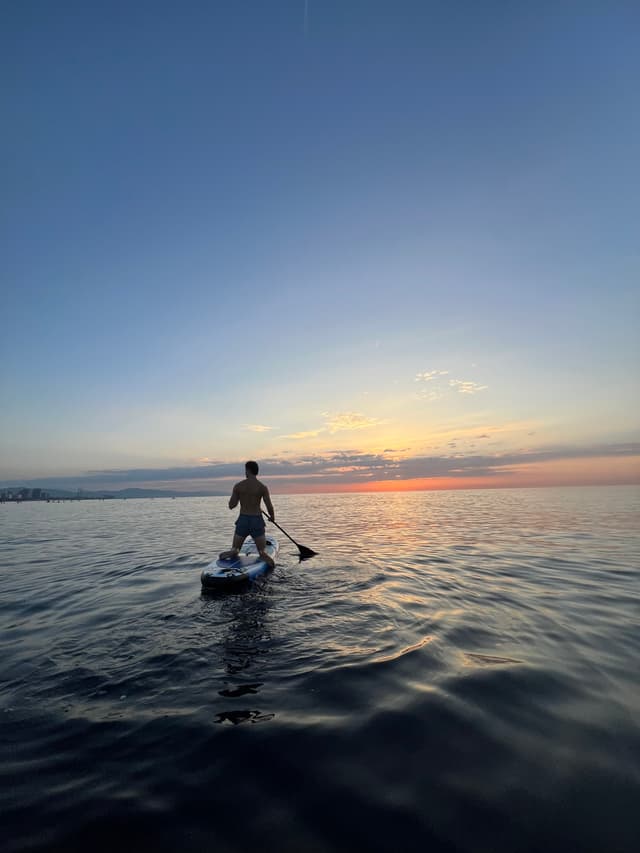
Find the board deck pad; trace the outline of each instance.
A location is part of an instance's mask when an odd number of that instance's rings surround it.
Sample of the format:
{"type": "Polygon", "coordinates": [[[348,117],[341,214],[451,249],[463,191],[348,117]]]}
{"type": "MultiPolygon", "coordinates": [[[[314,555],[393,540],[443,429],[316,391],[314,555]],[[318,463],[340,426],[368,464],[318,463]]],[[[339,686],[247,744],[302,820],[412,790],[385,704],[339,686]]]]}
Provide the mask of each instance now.
{"type": "MultiPolygon", "coordinates": [[[[253,540],[249,539],[243,545],[236,558],[231,560],[215,559],[204,568],[201,577],[202,586],[211,588],[229,586],[253,580],[269,571],[269,565],[260,558],[257,548],[253,540]]],[[[268,555],[275,559],[279,550],[278,540],[273,535],[266,535],[267,544],[265,550],[268,555]]]]}

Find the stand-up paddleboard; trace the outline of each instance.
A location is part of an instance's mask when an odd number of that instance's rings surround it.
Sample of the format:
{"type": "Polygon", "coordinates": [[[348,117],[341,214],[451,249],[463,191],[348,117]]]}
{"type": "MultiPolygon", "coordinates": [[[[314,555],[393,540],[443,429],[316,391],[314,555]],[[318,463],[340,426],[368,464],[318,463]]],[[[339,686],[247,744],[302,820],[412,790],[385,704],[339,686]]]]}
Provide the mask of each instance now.
{"type": "MultiPolygon", "coordinates": [[[[202,587],[211,588],[224,588],[251,581],[260,576],[266,574],[270,567],[265,561],[261,559],[253,539],[248,539],[242,547],[236,558],[231,560],[216,559],[204,568],[201,577],[202,587]]],[[[267,534],[265,551],[274,561],[279,549],[279,545],[275,537],[267,534]]]]}

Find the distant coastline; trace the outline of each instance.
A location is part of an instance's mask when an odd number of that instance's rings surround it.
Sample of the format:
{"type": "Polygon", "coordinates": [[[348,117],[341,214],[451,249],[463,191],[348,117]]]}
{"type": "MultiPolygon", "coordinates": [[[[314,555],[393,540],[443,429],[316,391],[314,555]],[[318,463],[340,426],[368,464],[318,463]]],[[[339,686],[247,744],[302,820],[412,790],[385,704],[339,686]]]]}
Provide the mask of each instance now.
{"type": "Polygon", "coordinates": [[[0,503],[45,502],[96,500],[115,500],[149,498],[209,497],[214,496],[225,496],[227,492],[217,491],[180,492],[169,490],[161,490],[134,488],[124,489],[116,491],[101,491],[78,489],[74,491],[61,489],[29,488],[21,486],[0,489],[0,503]]]}

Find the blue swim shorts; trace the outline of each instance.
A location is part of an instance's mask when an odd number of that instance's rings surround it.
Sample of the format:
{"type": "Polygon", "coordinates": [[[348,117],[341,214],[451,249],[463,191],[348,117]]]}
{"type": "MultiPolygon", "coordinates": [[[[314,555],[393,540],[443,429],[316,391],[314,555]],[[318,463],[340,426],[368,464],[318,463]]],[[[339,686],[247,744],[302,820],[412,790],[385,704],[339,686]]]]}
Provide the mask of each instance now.
{"type": "Polygon", "coordinates": [[[243,537],[250,536],[254,539],[265,535],[265,522],[262,515],[256,515],[240,514],[236,522],[235,531],[237,535],[243,537]]]}

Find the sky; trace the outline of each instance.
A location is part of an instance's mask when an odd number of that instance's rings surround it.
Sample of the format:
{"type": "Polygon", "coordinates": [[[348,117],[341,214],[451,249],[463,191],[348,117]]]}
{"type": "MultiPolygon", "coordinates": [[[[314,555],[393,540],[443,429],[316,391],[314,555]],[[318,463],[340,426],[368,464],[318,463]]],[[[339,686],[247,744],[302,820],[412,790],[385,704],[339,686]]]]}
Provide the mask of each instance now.
{"type": "Polygon", "coordinates": [[[245,2],[56,2],[24,0],[0,11],[1,163],[0,484],[96,488],[223,489],[242,476],[245,459],[256,459],[273,492],[640,483],[640,233],[640,9],[635,2],[432,2],[424,0],[253,0],[245,2]]]}

